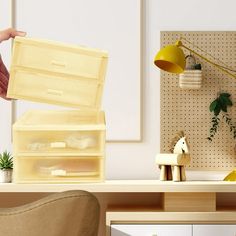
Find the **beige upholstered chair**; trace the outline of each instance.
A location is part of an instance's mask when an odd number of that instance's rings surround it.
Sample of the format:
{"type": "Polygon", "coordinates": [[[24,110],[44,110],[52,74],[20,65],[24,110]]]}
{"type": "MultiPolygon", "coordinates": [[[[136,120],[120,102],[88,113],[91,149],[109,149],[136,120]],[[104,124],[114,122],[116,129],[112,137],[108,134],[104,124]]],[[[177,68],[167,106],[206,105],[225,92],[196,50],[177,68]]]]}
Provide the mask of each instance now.
{"type": "Polygon", "coordinates": [[[91,194],[87,192],[77,190],[79,191],[70,191],[53,194],[32,203],[17,207],[11,208],[0,208],[0,235],[3,236],[97,236],[99,220],[99,212],[100,210],[98,200],[91,194]]]}

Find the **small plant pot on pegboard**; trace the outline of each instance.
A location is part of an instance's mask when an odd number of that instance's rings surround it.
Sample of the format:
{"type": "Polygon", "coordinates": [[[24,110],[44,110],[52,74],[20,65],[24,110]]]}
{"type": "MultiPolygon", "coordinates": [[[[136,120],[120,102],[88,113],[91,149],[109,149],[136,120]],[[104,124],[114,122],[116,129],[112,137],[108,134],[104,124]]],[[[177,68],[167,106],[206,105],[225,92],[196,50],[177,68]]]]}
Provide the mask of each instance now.
{"type": "Polygon", "coordinates": [[[200,70],[185,70],[184,73],[180,74],[179,77],[179,84],[180,88],[185,89],[200,89],[202,85],[202,71],[200,70]]]}
{"type": "Polygon", "coordinates": [[[202,85],[202,77],[201,64],[197,64],[194,56],[190,54],[191,55],[186,56],[186,65],[184,73],[183,73],[179,75],[179,84],[180,88],[185,89],[200,89],[202,85]]]}

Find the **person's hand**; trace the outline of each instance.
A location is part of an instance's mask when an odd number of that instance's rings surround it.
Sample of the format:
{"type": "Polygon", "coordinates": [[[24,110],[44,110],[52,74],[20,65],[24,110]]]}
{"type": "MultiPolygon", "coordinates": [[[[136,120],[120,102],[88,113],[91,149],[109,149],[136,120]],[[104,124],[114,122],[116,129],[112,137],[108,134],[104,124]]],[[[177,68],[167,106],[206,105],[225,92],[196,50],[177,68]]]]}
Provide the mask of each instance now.
{"type": "Polygon", "coordinates": [[[0,32],[0,42],[5,41],[3,40],[8,40],[10,38],[14,38],[16,36],[25,36],[26,34],[26,33],[22,31],[18,31],[12,28],[8,28],[8,29],[1,31],[0,32]]]}
{"type": "MultiPolygon", "coordinates": [[[[1,55],[0,58],[0,97],[5,98],[3,99],[10,100],[6,98],[6,96],[8,85],[9,77],[9,73],[2,60],[1,55]]],[[[5,40],[7,40],[16,36],[25,36],[26,34],[25,32],[14,30],[16,29],[11,28],[1,31],[0,32],[0,43],[5,40]]]]}

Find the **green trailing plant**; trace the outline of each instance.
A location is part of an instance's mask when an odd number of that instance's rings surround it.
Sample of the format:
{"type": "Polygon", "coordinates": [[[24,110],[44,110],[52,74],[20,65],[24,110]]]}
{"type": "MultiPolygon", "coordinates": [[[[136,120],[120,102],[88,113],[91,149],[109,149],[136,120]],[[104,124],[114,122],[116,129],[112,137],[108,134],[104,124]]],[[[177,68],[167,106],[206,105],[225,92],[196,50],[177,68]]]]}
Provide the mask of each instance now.
{"type": "Polygon", "coordinates": [[[5,151],[1,154],[0,155],[0,169],[13,169],[13,158],[10,152],[5,151]]]}
{"type": "Polygon", "coordinates": [[[213,139],[219,128],[219,126],[221,119],[219,115],[222,113],[222,118],[230,128],[230,132],[233,134],[234,140],[236,137],[236,127],[233,123],[232,119],[228,113],[228,107],[231,107],[233,104],[231,98],[231,94],[227,93],[220,93],[218,97],[210,104],[209,110],[214,114],[211,120],[212,125],[210,129],[210,134],[207,138],[210,142],[213,139]]]}
{"type": "Polygon", "coordinates": [[[230,132],[233,133],[233,138],[236,139],[236,126],[233,124],[231,116],[230,118],[228,113],[227,113],[223,115],[223,119],[225,119],[225,121],[228,125],[230,128],[230,132]]]}

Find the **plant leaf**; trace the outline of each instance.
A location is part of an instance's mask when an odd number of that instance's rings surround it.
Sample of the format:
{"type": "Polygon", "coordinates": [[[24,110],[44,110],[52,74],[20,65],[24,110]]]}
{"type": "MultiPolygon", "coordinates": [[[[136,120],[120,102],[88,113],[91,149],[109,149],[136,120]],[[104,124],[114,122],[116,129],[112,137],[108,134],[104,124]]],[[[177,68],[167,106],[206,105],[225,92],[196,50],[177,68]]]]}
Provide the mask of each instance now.
{"type": "Polygon", "coordinates": [[[219,103],[217,101],[217,104],[214,110],[214,115],[217,116],[218,116],[221,110],[221,107],[219,103]]]}
{"type": "Polygon", "coordinates": [[[223,103],[221,103],[221,110],[225,112],[227,112],[227,105],[223,103]]]}
{"type": "Polygon", "coordinates": [[[12,169],[13,167],[13,158],[10,152],[5,151],[1,154],[0,155],[0,169],[12,169]]]}
{"type": "Polygon", "coordinates": [[[209,108],[210,110],[210,112],[214,111],[217,105],[217,99],[215,100],[211,103],[209,108]]]}
{"type": "Polygon", "coordinates": [[[229,97],[221,96],[220,97],[221,102],[222,102],[228,106],[232,106],[233,104],[230,98],[229,97]]]}
{"type": "Polygon", "coordinates": [[[220,96],[226,97],[230,97],[232,95],[228,93],[221,93],[220,96]]]}

